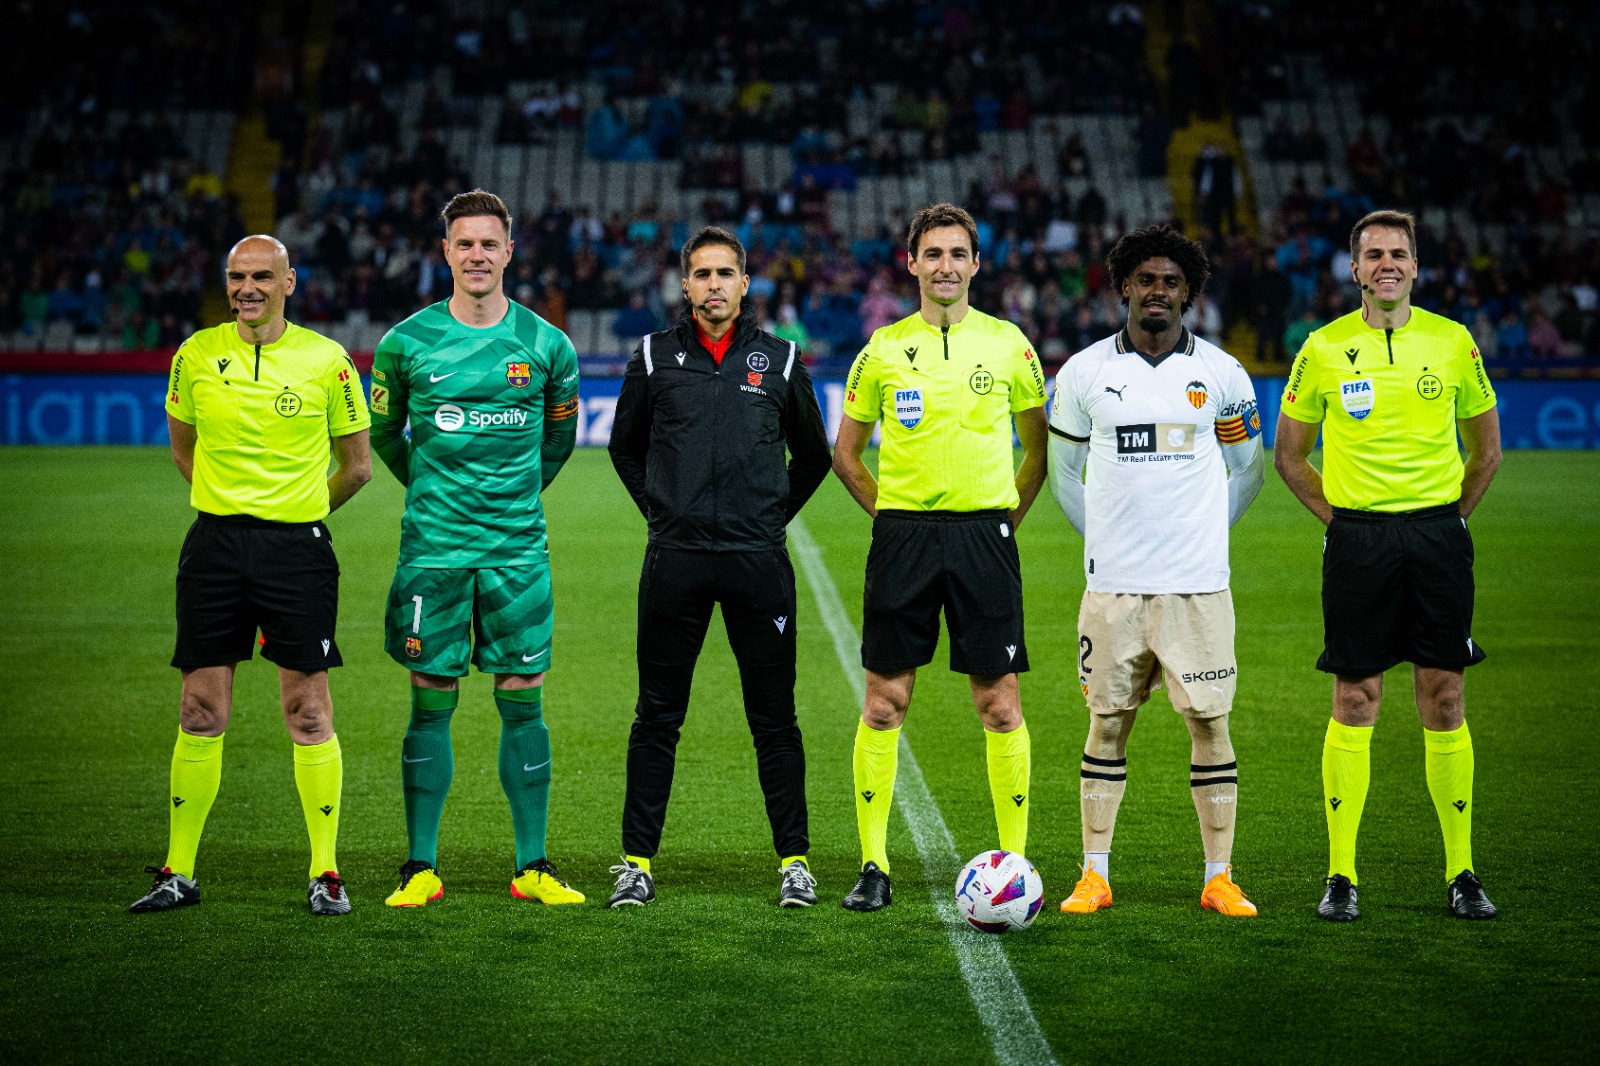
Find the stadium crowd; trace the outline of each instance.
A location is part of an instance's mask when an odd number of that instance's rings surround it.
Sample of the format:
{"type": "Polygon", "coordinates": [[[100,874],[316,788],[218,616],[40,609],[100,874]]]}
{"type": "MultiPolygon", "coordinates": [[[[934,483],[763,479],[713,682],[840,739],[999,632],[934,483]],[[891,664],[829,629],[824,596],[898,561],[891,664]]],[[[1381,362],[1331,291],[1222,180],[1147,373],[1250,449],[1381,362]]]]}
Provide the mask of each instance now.
{"type": "MultiPolygon", "coordinates": [[[[307,323],[388,323],[448,293],[449,273],[438,253],[438,206],[457,191],[495,182],[481,161],[451,154],[448,135],[499,100],[498,144],[538,144],[559,130],[580,130],[590,159],[680,162],[686,211],[607,212],[552,194],[544,204],[519,203],[512,294],[560,324],[571,310],[601,312],[617,348],[678,312],[676,249],[699,220],[734,226],[750,250],[753,313],[821,358],[849,357],[874,328],[905,313],[914,300],[896,213],[866,232],[839,232],[826,211],[828,190],[976,151],[981,132],[1027,128],[1035,116],[1094,110],[1141,116],[1128,150],[1145,177],[1164,173],[1167,138],[1192,115],[1260,113],[1260,102],[1306,92],[1300,65],[1312,40],[1324,66],[1350,58],[1361,43],[1334,13],[1220,4],[1197,44],[1177,39],[1164,57],[1168,82],[1195,88],[1163,97],[1149,71],[1139,10],[1115,3],[1061,11],[1039,0],[978,12],[974,3],[820,2],[799,13],[776,3],[751,4],[743,32],[701,33],[702,21],[634,0],[610,4],[608,19],[558,18],[538,5],[490,5],[461,14],[419,3],[342,0],[316,87],[322,122],[294,89],[299,42],[287,37],[253,46],[215,14],[189,2],[146,49],[173,60],[39,71],[0,133],[19,142],[44,106],[43,132],[0,173],[0,335],[36,347],[51,327],[128,348],[169,346],[197,324],[201,287],[243,225],[219,178],[191,157],[159,116],[162,109],[240,104],[252,85],[227,76],[228,60],[255,67],[254,87],[285,154],[274,183],[278,235],[292,249],[301,280],[293,314],[307,323]],[[766,188],[744,175],[738,146],[756,140],[788,147],[794,177],[766,188]],[[849,105],[886,80],[900,87],[876,129],[850,128],[849,105]],[[395,93],[419,78],[431,79],[418,117],[397,111],[395,93]],[[111,109],[146,115],[112,128],[111,109]],[[585,110],[582,88],[599,84],[599,103],[585,110]]],[[[1443,84],[1461,89],[1445,120],[1423,124],[1369,90],[1362,113],[1387,118],[1384,137],[1366,128],[1345,146],[1314,125],[1272,124],[1265,157],[1299,163],[1303,174],[1258,239],[1237,223],[1235,159],[1208,156],[1202,208],[1189,229],[1211,250],[1213,281],[1189,317],[1195,331],[1220,340],[1242,321],[1256,328],[1258,359],[1283,360],[1310,329],[1355,305],[1343,256],[1349,223],[1373,205],[1444,209],[1448,225],[1423,223],[1418,303],[1464,321],[1495,360],[1564,359],[1596,351],[1600,245],[1568,216],[1579,198],[1600,192],[1600,161],[1587,149],[1553,171],[1535,147],[1561,135],[1566,112],[1587,129],[1593,78],[1542,101],[1489,88],[1482,47],[1454,54],[1425,33],[1414,37],[1444,73],[1419,92],[1432,101],[1443,84]],[[1323,172],[1337,158],[1350,178],[1342,186],[1323,172]]],[[[985,229],[973,301],[1015,320],[1053,362],[1116,327],[1120,309],[1105,285],[1104,250],[1141,219],[1118,213],[1102,160],[1067,136],[1045,182],[1034,167],[1008,171],[996,156],[964,198],[985,229]]],[[[1493,40],[1552,88],[1575,71],[1572,41],[1547,42],[1519,24],[1493,40]]],[[[115,6],[89,4],[90,15],[32,9],[39,38],[67,27],[104,51],[125,25],[115,6]]]]}

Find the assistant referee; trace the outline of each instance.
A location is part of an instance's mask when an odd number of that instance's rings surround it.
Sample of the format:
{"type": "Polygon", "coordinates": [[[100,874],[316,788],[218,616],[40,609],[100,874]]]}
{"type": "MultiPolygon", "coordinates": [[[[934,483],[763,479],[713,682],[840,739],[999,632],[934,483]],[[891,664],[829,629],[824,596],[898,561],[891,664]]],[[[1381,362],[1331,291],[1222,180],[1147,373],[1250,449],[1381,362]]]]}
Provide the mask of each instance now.
{"type": "Polygon", "coordinates": [[[1311,334],[1292,366],[1277,426],[1275,466],[1294,495],[1325,524],[1322,595],[1326,644],[1317,668],[1335,675],[1332,717],[1324,737],[1323,774],[1331,859],[1319,916],[1340,922],[1357,919],[1355,844],[1370,779],[1370,740],[1380,709],[1384,671],[1405,660],[1414,664],[1416,706],[1424,729],[1426,777],[1444,836],[1447,906],[1457,918],[1488,919],[1496,913],[1472,867],[1471,836],[1474,754],[1463,712],[1464,670],[1486,656],[1471,634],[1474,601],[1473,546],[1466,521],[1488,488],[1502,457],[1495,395],[1469,333],[1461,325],[1410,305],[1417,267],[1414,218],[1399,211],[1376,211],[1361,219],[1351,231],[1351,275],[1362,291],[1362,308],[1311,334]],[[1320,474],[1308,461],[1321,425],[1324,462],[1320,474]]]}
{"type": "Polygon", "coordinates": [[[968,675],[974,705],[986,732],[988,775],[1002,849],[1026,852],[1030,745],[1021,711],[1017,674],[1028,669],[1019,557],[1013,533],[1044,484],[1046,454],[1045,389],[1039,361],[1016,326],[970,308],[967,290],[979,266],[977,228],[969,213],[948,203],[919,210],[908,228],[908,268],[920,285],[920,311],[875,333],[851,367],[832,467],[853,497],[874,520],[865,578],[862,657],[867,689],[852,761],[863,863],[860,879],[842,903],[849,910],[874,911],[892,902],[886,839],[901,725],[909,708],[917,670],[934,658],[941,609],[950,634],[950,669],[968,675]],[[884,427],[877,480],[862,462],[863,451],[880,419],[884,427]],[[1012,419],[1024,450],[1021,465],[1013,472],[1012,419]]]}
{"type": "Polygon", "coordinates": [[[129,908],[139,914],[200,903],[194,868],[201,832],[220,785],[224,731],[229,721],[236,665],[251,658],[258,628],[264,636],[263,656],[279,667],[282,709],[294,747],[295,778],[312,846],[308,902],[313,915],[345,914],[351,909],[335,859],[343,763],[333,727],[327,670],[343,663],[335,637],[339,570],[325,518],[370,480],[369,417],[356,368],[339,344],[284,319],[284,306],[296,283],[285,246],[268,235],[242,239],[227,256],[226,290],[237,320],[195,333],[174,355],[166,404],[174,462],[192,488],[190,501],[199,514],[181,549],[177,578],[177,636],[172,665],[181,670],[180,728],[171,763],[168,854],[149,891],[129,908]],[[330,446],[336,469],[329,476],[330,446]]]}

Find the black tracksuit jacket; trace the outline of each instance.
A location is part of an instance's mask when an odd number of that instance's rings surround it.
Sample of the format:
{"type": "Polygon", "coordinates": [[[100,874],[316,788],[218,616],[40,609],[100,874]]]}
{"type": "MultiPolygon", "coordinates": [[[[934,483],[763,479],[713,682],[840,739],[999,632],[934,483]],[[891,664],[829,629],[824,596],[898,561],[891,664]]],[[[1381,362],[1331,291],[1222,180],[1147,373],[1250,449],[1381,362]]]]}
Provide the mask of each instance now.
{"type": "Polygon", "coordinates": [[[712,552],[765,550],[785,547],[785,527],[820,485],[831,467],[830,447],[812,383],[795,345],[757,328],[748,314],[739,316],[733,340],[719,365],[698,339],[693,318],[686,313],[674,329],[646,336],[628,364],[614,416],[609,452],[620,478],[648,522],[650,544],[663,547],[712,552]]]}

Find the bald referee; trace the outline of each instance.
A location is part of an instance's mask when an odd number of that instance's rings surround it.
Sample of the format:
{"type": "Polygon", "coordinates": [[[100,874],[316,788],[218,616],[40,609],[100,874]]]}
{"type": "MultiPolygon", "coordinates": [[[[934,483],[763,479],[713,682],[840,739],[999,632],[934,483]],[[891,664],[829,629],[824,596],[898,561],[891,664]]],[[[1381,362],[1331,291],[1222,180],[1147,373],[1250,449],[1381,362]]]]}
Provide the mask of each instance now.
{"type": "Polygon", "coordinates": [[[1402,211],[1376,211],[1359,220],[1350,236],[1352,280],[1362,289],[1362,307],[1311,334],[1292,366],[1277,426],[1275,465],[1292,493],[1325,524],[1322,594],[1325,646],[1316,667],[1334,675],[1333,706],[1321,757],[1331,861],[1318,916],[1337,922],[1357,919],[1356,839],[1370,780],[1370,745],[1382,698],[1384,671],[1406,660],[1414,665],[1415,701],[1423,729],[1426,778],[1443,833],[1448,909],[1458,919],[1490,919],[1497,914],[1473,868],[1471,848],[1474,753],[1464,714],[1464,670],[1486,658],[1471,632],[1474,602],[1473,543],[1466,524],[1497,470],[1501,455],[1496,398],[1470,334],[1459,324],[1410,305],[1418,270],[1414,220],[1402,211]],[[1322,471],[1308,463],[1320,427],[1323,439],[1322,471]]]}
{"type": "Polygon", "coordinates": [[[236,321],[194,333],[174,355],[166,404],[174,462],[192,487],[190,501],[198,514],[180,552],[177,579],[177,640],[172,665],[181,670],[180,726],[170,770],[168,855],[148,893],[130,906],[132,913],[164,911],[201,902],[194,867],[204,823],[218,792],[236,665],[252,656],[258,627],[264,638],[263,656],[278,666],[283,714],[294,746],[294,771],[312,847],[308,904],[313,915],[338,915],[351,910],[334,858],[343,781],[340,746],[333,729],[327,670],[342,663],[335,637],[339,569],[324,519],[370,480],[369,417],[356,369],[340,344],[285,320],[284,307],[296,284],[285,246],[268,235],[241,240],[227,256],[226,288],[236,321]]]}

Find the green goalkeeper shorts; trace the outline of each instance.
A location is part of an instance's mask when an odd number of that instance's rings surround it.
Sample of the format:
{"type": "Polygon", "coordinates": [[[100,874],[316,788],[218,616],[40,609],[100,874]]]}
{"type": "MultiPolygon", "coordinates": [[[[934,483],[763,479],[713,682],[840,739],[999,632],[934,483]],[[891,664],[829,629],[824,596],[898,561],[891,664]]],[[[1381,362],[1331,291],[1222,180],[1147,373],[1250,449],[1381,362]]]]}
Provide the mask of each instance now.
{"type": "Polygon", "coordinates": [[[445,676],[466,676],[469,663],[486,673],[532,675],[549,670],[552,658],[553,600],[549,565],[475,569],[428,569],[401,564],[396,570],[386,612],[385,651],[400,664],[420,673],[445,676]]]}

